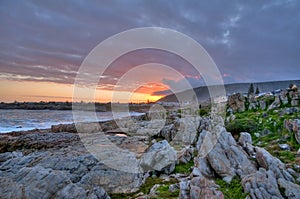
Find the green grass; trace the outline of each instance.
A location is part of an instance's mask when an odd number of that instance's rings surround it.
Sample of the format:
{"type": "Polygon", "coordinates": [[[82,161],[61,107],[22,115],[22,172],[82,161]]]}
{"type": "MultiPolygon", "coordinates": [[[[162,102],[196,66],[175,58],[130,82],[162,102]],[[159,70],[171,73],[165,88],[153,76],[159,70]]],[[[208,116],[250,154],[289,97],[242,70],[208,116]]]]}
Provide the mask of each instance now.
{"type": "Polygon", "coordinates": [[[160,193],[155,197],[153,198],[172,198],[176,197],[177,198],[179,194],[179,192],[170,192],[167,190],[166,192],[166,189],[169,189],[169,185],[174,184],[179,182],[175,179],[171,178],[170,181],[168,181],[164,182],[163,179],[156,177],[155,178],[149,177],[145,182],[140,188],[137,192],[131,193],[113,193],[109,194],[111,198],[112,199],[121,199],[134,198],[136,197],[138,193],[142,192],[145,194],[149,194],[150,191],[152,187],[156,184],[161,184],[163,188],[159,187],[158,190],[160,190],[160,193]],[[163,197],[165,196],[171,196],[169,197],[163,197]]]}
{"type": "Polygon", "coordinates": [[[225,199],[237,199],[246,198],[248,194],[243,192],[243,188],[240,182],[240,179],[236,178],[233,178],[230,184],[228,184],[224,181],[220,179],[217,179],[216,182],[220,187],[219,190],[223,192],[224,196],[225,199]]]}
{"type": "Polygon", "coordinates": [[[266,111],[261,110],[257,110],[247,111],[235,114],[236,119],[226,124],[226,129],[233,134],[234,138],[238,138],[241,132],[249,132],[252,136],[253,144],[256,145],[261,144],[258,146],[264,147],[274,156],[278,158],[285,163],[294,163],[298,161],[296,155],[295,155],[300,146],[295,138],[294,133],[290,132],[284,128],[284,119],[291,119],[300,118],[300,113],[295,113],[291,115],[281,115],[282,108],[279,108],[278,111],[274,110],[266,111]],[[282,144],[284,143],[288,144],[291,148],[291,151],[283,151],[279,148],[278,144],[282,144]],[[266,135],[261,134],[265,129],[269,129],[270,133],[266,135]],[[253,134],[258,132],[261,136],[257,137],[253,134]],[[267,115],[264,118],[263,115],[267,115]]]}
{"type": "Polygon", "coordinates": [[[194,167],[194,163],[193,158],[192,160],[187,163],[188,164],[181,163],[176,165],[175,168],[174,173],[178,173],[187,174],[191,172],[190,169],[193,165],[194,167]]]}
{"type": "Polygon", "coordinates": [[[292,163],[294,162],[296,157],[295,153],[294,153],[290,151],[275,151],[271,152],[271,154],[277,157],[282,161],[285,163],[292,163]]]}
{"type": "Polygon", "coordinates": [[[157,191],[157,195],[151,198],[156,199],[174,199],[178,198],[179,194],[179,190],[173,191],[175,192],[170,192],[169,189],[169,185],[163,185],[159,187],[158,187],[157,191]]]}

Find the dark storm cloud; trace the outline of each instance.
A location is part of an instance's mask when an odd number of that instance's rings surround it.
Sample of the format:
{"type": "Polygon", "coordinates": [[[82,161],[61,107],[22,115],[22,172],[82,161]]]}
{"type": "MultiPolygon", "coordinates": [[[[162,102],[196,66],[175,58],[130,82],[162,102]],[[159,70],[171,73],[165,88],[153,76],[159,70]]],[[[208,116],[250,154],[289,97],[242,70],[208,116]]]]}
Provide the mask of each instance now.
{"type": "MultiPolygon", "coordinates": [[[[300,3],[296,1],[253,1],[249,2],[235,1],[228,2],[220,1],[124,1],[86,1],[82,0],[64,1],[7,1],[0,1],[0,66],[1,78],[20,80],[47,81],[72,84],[77,71],[84,58],[98,43],[111,36],[125,30],[133,28],[149,26],[157,26],[174,29],[188,35],[203,45],[215,61],[227,83],[249,81],[257,81],[291,79],[296,79],[300,77],[299,63],[300,41],[300,3]]],[[[122,62],[118,61],[111,67],[110,72],[111,78],[108,82],[112,83],[112,79],[120,76],[131,67],[142,62],[153,56],[153,60],[158,62],[168,59],[165,63],[172,66],[185,76],[193,75],[194,71],[188,64],[172,55],[159,55],[152,52],[142,52],[137,56],[125,57],[122,62]]],[[[189,82],[197,82],[197,78],[190,77],[189,82]]],[[[171,87],[172,81],[164,80],[171,87]]]]}

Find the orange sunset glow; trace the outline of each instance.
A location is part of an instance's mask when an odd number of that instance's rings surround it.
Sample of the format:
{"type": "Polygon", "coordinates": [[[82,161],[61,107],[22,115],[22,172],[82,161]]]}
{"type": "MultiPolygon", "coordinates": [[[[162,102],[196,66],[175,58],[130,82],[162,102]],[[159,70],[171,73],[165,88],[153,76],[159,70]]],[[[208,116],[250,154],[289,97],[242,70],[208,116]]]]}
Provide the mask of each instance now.
{"type": "MultiPolygon", "coordinates": [[[[73,85],[69,85],[61,84],[46,82],[14,81],[4,80],[0,80],[0,101],[5,102],[10,102],[17,101],[21,102],[25,101],[29,102],[50,101],[60,101],[62,102],[67,101],[71,102],[73,95],[73,85]]],[[[137,89],[134,93],[130,93],[125,91],[115,91],[115,96],[119,96],[113,100],[121,103],[126,103],[131,102],[136,103],[149,102],[147,101],[153,102],[158,100],[164,96],[160,95],[152,95],[153,92],[160,91],[168,88],[159,84],[152,84],[150,85],[144,85],[137,89]]],[[[95,93],[95,101],[104,103],[112,101],[112,90],[97,89],[95,93]]],[[[93,100],[85,98],[84,93],[82,98],[77,100],[88,102],[92,102],[93,100]]],[[[82,88],[83,92],[86,90],[82,88]]]]}

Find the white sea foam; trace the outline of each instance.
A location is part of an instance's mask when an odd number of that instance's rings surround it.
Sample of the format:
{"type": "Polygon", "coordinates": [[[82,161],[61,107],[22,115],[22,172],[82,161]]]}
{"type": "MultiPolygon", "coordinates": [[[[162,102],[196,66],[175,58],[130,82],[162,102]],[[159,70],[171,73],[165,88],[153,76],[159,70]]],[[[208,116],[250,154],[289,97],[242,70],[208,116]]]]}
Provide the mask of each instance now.
{"type": "MultiPolygon", "coordinates": [[[[13,109],[15,110],[10,109],[6,110],[4,109],[0,109],[0,133],[4,133],[14,131],[18,131],[31,130],[36,128],[40,129],[44,129],[49,128],[53,125],[58,124],[64,124],[73,123],[73,115],[71,110],[60,111],[58,110],[23,110],[13,109]]],[[[94,114],[93,112],[85,111],[80,111],[80,117],[79,122],[94,122],[90,114],[94,114]]],[[[97,112],[97,121],[107,121],[113,119],[112,112],[97,112]]],[[[128,114],[124,112],[125,113],[118,113],[117,116],[119,118],[128,116],[128,114]]],[[[130,116],[138,116],[144,113],[130,112],[130,116]]]]}

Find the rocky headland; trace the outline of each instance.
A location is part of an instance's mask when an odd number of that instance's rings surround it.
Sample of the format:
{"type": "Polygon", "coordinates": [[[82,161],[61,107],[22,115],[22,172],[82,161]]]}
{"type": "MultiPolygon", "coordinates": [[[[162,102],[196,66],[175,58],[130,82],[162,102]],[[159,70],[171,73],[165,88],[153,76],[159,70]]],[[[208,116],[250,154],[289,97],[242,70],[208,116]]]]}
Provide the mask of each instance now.
{"type": "Polygon", "coordinates": [[[251,199],[272,198],[300,198],[300,151],[300,121],[299,94],[295,88],[284,90],[273,96],[267,94],[259,96],[252,95],[245,97],[239,93],[229,97],[227,107],[227,113],[224,123],[222,117],[209,115],[209,107],[204,110],[194,110],[197,114],[183,115],[181,110],[169,110],[164,121],[152,118],[147,114],[142,116],[98,123],[88,123],[64,125],[55,125],[50,129],[8,133],[0,135],[0,198],[149,198],[246,198],[251,199]]]}

